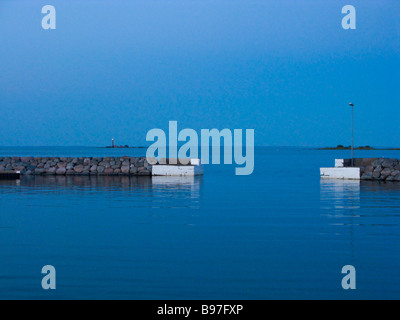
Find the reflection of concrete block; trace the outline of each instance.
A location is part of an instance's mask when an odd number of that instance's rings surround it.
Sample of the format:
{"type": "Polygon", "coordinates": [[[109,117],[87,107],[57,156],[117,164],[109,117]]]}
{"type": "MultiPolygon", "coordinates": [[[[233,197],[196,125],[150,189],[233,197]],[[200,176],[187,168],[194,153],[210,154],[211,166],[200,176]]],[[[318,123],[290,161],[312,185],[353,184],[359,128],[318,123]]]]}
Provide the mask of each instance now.
{"type": "Polygon", "coordinates": [[[203,166],[199,165],[182,165],[184,166],[178,165],[156,165],[152,166],[152,175],[169,176],[187,176],[202,175],[203,173],[203,166]]]}
{"type": "MultiPolygon", "coordinates": [[[[194,175],[190,176],[154,176],[153,174],[152,180],[152,184],[155,185],[159,185],[166,186],[170,185],[175,186],[190,186],[195,184],[195,177],[194,175]]],[[[199,184],[199,181],[196,180],[196,183],[199,184]]]]}
{"type": "Polygon", "coordinates": [[[320,170],[321,178],[340,179],[360,179],[360,168],[356,167],[337,167],[333,168],[332,167],[328,168],[320,168],[320,170]]]}
{"type": "Polygon", "coordinates": [[[355,192],[359,192],[360,190],[360,185],[361,181],[359,180],[354,180],[334,179],[320,179],[320,185],[322,189],[323,187],[325,191],[334,191],[335,193],[344,194],[349,191],[355,192]]]}

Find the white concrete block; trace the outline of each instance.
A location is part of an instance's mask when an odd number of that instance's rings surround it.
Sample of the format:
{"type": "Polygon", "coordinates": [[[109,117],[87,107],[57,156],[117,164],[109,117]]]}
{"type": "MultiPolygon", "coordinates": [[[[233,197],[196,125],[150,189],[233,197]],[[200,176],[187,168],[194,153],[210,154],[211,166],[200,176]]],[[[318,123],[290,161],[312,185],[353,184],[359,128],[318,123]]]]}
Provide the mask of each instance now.
{"type": "Polygon", "coordinates": [[[203,166],[201,165],[194,165],[196,166],[188,165],[181,166],[179,165],[153,165],[152,168],[152,175],[167,176],[187,176],[202,175],[203,173],[203,166]]]}
{"type": "Polygon", "coordinates": [[[190,159],[190,164],[194,166],[199,166],[200,164],[200,159],[197,159],[194,158],[190,159]]]}
{"type": "Polygon", "coordinates": [[[157,158],[151,157],[146,157],[147,162],[152,165],[157,164],[158,161],[157,158]]]}
{"type": "Polygon", "coordinates": [[[344,167],[344,159],[335,159],[335,167],[344,167]]]}
{"type": "Polygon", "coordinates": [[[352,179],[359,180],[360,178],[360,168],[358,167],[331,167],[327,168],[320,168],[320,172],[321,178],[340,179],[352,179]]]}

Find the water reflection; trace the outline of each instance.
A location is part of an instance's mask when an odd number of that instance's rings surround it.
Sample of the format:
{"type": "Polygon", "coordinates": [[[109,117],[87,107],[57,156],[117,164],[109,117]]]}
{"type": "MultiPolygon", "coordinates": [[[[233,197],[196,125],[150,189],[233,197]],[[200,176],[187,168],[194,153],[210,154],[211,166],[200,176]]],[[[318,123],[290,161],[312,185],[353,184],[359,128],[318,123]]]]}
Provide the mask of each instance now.
{"type": "Polygon", "coordinates": [[[167,207],[198,208],[201,193],[202,177],[177,177],[121,176],[24,176],[19,180],[0,180],[0,194],[14,194],[30,196],[39,195],[53,195],[72,198],[76,200],[91,199],[95,198],[96,201],[105,201],[111,197],[113,200],[113,206],[117,205],[119,201],[131,201],[135,203],[135,206],[153,208],[167,207]]]}
{"type": "Polygon", "coordinates": [[[152,176],[152,186],[155,190],[155,188],[167,189],[173,192],[177,190],[184,190],[188,191],[188,195],[190,193],[191,198],[200,198],[200,187],[202,180],[203,176],[152,176]]]}
{"type": "MultiPolygon", "coordinates": [[[[335,215],[350,209],[371,208],[375,207],[381,209],[387,208],[400,209],[400,183],[394,182],[365,181],[353,180],[333,180],[321,179],[320,184],[320,193],[321,205],[323,209],[335,209],[335,215]]],[[[394,216],[397,210],[391,212],[394,216]]]]}
{"type": "Polygon", "coordinates": [[[349,180],[321,179],[320,182],[321,198],[324,208],[327,204],[329,209],[333,208],[340,211],[344,209],[358,209],[360,206],[360,180],[349,180]]]}
{"type": "Polygon", "coordinates": [[[362,192],[363,191],[378,192],[387,192],[395,194],[399,197],[400,195],[400,182],[394,181],[383,182],[379,181],[361,181],[360,183],[362,192]]]}
{"type": "Polygon", "coordinates": [[[151,179],[145,176],[139,177],[115,176],[57,176],[22,176],[20,180],[0,180],[0,186],[8,186],[19,185],[25,187],[39,188],[42,187],[67,188],[85,187],[102,188],[114,188],[118,187],[128,189],[135,187],[144,189],[151,187],[151,179]]]}
{"type": "Polygon", "coordinates": [[[355,262],[355,258],[354,245],[355,237],[354,222],[360,208],[360,180],[349,180],[321,179],[320,181],[321,203],[326,215],[329,217],[337,218],[330,223],[335,229],[335,234],[347,236],[350,250],[350,260],[353,265],[355,262]],[[343,226],[347,229],[341,230],[343,226]],[[340,230],[336,229],[339,225],[340,230]]]}
{"type": "Polygon", "coordinates": [[[398,217],[400,219],[400,184],[395,182],[362,181],[344,180],[326,180],[322,179],[320,183],[320,198],[323,215],[328,217],[329,224],[336,235],[347,235],[351,252],[352,261],[354,258],[354,245],[355,241],[366,235],[399,237],[396,231],[399,227],[398,217]]]}

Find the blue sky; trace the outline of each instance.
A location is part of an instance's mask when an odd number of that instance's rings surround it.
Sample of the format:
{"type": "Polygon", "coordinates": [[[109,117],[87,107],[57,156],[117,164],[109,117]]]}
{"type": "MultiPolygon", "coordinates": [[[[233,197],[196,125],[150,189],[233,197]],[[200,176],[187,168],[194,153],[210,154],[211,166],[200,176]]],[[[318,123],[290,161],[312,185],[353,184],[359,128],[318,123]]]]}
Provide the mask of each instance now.
{"type": "Polygon", "coordinates": [[[45,0],[2,0],[0,4],[0,141],[1,146],[28,145],[32,146],[107,145],[113,136],[118,144],[145,145],[146,132],[153,128],[168,129],[168,120],[177,120],[179,128],[255,129],[255,145],[290,146],[324,146],[350,143],[350,101],[356,104],[355,145],[400,146],[399,52],[400,6],[397,1],[351,1],[327,0],[313,1],[163,0],[155,1],[97,0],[45,0]],[[57,29],[44,31],[41,27],[41,7],[47,4],[54,5],[57,11],[57,29]],[[357,10],[357,30],[344,30],[341,26],[341,7],[351,3],[357,10]]]}

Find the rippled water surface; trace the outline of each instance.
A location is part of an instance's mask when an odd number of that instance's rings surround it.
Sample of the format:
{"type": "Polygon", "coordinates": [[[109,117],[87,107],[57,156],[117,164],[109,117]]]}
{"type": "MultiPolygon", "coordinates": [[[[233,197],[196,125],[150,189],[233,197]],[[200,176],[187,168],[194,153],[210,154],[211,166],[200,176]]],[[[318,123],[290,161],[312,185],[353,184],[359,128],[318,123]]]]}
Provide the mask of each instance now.
{"type": "MultiPolygon", "coordinates": [[[[347,151],[322,151],[300,148],[256,148],[255,171],[251,176],[235,176],[233,165],[206,165],[204,177],[189,178],[141,177],[24,177],[19,181],[0,181],[0,298],[79,299],[256,299],[296,298],[311,299],[400,298],[400,183],[390,183],[319,180],[319,166],[333,166],[334,158],[348,157],[347,151]],[[41,287],[41,267],[52,264],[57,269],[57,289],[44,291],[41,287]],[[349,264],[356,267],[357,289],[344,291],[341,286],[341,267],[349,264]]],[[[3,148],[0,155],[69,156],[144,155],[146,149],[56,148],[3,148]]],[[[357,157],[400,157],[400,151],[358,151],[357,157]]]]}

